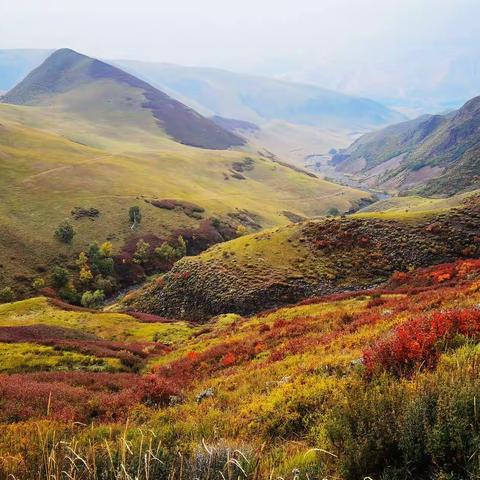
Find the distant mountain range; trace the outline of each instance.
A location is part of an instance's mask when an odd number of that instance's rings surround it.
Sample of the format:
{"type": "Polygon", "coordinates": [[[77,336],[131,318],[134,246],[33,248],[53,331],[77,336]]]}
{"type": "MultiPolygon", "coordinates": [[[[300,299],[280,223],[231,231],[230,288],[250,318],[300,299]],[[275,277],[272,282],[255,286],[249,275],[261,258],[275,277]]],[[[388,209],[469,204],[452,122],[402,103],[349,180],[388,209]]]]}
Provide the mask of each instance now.
{"type": "MultiPolygon", "coordinates": [[[[282,81],[264,77],[235,73],[213,68],[189,67],[160,63],[115,60],[107,62],[128,71],[206,116],[214,115],[261,124],[274,120],[281,120],[289,123],[320,127],[358,129],[364,131],[403,120],[403,115],[372,100],[344,94],[314,86],[282,81]]],[[[7,90],[11,88],[52,52],[44,50],[0,50],[0,90],[7,90]],[[3,75],[8,70],[8,76],[3,75]]]]}
{"type": "Polygon", "coordinates": [[[387,124],[404,119],[403,115],[369,99],[346,95],[331,90],[258,76],[242,74],[212,68],[190,67],[169,64],[132,61],[117,61],[116,63],[180,99],[203,113],[249,121],[260,125],[273,120],[282,120],[289,123],[320,127],[361,128],[365,129],[387,124]]]}
{"type": "Polygon", "coordinates": [[[475,97],[458,110],[442,115],[425,115],[413,120],[390,126],[382,130],[364,135],[349,147],[333,157],[332,161],[338,171],[353,174],[366,185],[403,192],[412,191],[427,195],[448,195],[480,187],[480,97],[475,97]]]}

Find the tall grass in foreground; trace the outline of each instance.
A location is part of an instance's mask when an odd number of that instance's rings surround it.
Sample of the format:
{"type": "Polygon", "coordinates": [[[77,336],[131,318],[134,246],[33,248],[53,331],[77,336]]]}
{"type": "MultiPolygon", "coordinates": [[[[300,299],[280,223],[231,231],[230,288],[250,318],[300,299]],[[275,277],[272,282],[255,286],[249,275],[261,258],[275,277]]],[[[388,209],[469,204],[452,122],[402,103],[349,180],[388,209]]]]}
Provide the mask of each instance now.
{"type": "MultiPolygon", "coordinates": [[[[21,454],[6,454],[0,456],[0,480],[194,480],[229,480],[260,479],[259,463],[256,459],[259,452],[253,452],[247,447],[237,447],[221,443],[215,446],[210,446],[204,441],[191,453],[183,455],[180,451],[173,453],[159,441],[153,431],[144,431],[140,429],[131,429],[126,424],[120,435],[109,438],[106,430],[94,433],[92,429],[86,436],[81,434],[68,440],[64,432],[47,428],[40,422],[36,423],[37,431],[25,445],[21,454]]],[[[273,471],[270,478],[277,478],[273,471]]]]}

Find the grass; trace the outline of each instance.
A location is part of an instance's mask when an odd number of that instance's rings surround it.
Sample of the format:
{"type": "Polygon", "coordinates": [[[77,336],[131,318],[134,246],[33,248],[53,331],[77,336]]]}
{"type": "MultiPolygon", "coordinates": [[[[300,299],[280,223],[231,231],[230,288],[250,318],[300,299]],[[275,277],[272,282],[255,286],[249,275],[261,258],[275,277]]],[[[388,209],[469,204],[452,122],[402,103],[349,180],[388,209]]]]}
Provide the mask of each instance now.
{"type": "Polygon", "coordinates": [[[41,324],[71,328],[95,335],[101,339],[116,341],[147,341],[152,342],[154,338],[162,343],[177,343],[186,339],[196,330],[184,322],[177,322],[165,324],[159,323],[143,323],[126,314],[103,312],[94,313],[66,311],[50,305],[47,298],[37,297],[11,304],[0,305],[0,326],[32,325],[41,324]]]}
{"type": "Polygon", "coordinates": [[[111,358],[100,359],[90,355],[84,355],[74,352],[69,352],[57,351],[52,347],[40,346],[27,343],[22,343],[10,344],[0,343],[0,374],[60,370],[81,370],[94,372],[105,371],[111,372],[125,370],[119,360],[111,358]]]}
{"type": "MultiPolygon", "coordinates": [[[[137,112],[124,116],[120,106],[119,111],[105,112],[106,132],[87,114],[57,107],[21,107],[2,104],[0,108],[0,141],[2,145],[2,168],[0,178],[0,211],[2,234],[0,245],[0,285],[11,285],[17,275],[34,276],[37,266],[63,262],[61,255],[70,258],[94,240],[101,242],[110,237],[117,252],[132,235],[128,219],[128,207],[137,204],[142,208],[143,220],[135,234],[139,236],[152,233],[164,238],[180,228],[193,228],[200,223],[176,210],[162,210],[146,203],[144,199],[171,198],[193,202],[206,210],[204,217],[221,217],[230,220],[228,214],[245,209],[256,214],[261,225],[267,227],[290,222],[282,212],[287,210],[306,217],[324,214],[333,206],[347,211],[364,193],[310,177],[250,152],[234,151],[211,151],[183,146],[152,132],[151,120],[136,121],[137,112]],[[75,207],[98,208],[101,215],[93,221],[86,219],[73,221],[77,234],[72,246],[59,245],[52,236],[56,226],[66,218],[71,219],[70,211],[75,207]],[[243,160],[247,156],[254,158],[254,168],[245,174],[246,180],[235,180],[229,173],[234,162],[243,160]]],[[[113,98],[121,94],[112,89],[113,98]]]]}
{"type": "Polygon", "coordinates": [[[476,190],[470,192],[457,194],[447,198],[428,198],[414,195],[408,196],[395,197],[380,201],[364,208],[355,214],[355,217],[362,218],[395,218],[400,219],[411,218],[413,219],[437,213],[445,212],[453,208],[461,206],[465,200],[480,193],[476,190]]]}
{"type": "MultiPolygon", "coordinates": [[[[140,402],[130,408],[128,424],[94,421],[87,428],[53,418],[61,404],[58,392],[49,417],[0,424],[0,475],[14,474],[18,478],[48,478],[57,478],[62,469],[74,478],[137,479],[160,478],[178,479],[191,478],[211,479],[224,478],[312,478],[353,479],[367,477],[394,480],[393,466],[405,476],[409,468],[425,480],[452,472],[453,478],[474,480],[477,466],[469,463],[469,473],[462,469],[475,449],[476,422],[472,405],[480,387],[477,377],[479,347],[476,339],[455,338],[443,352],[435,369],[420,365],[414,375],[400,378],[379,372],[369,376],[360,361],[366,351],[413,318],[462,309],[474,312],[480,300],[480,262],[467,260],[395,276],[382,290],[316,299],[248,318],[230,314],[218,317],[173,344],[171,352],[150,358],[146,370],[181,387],[180,397],[162,407],[140,402]],[[427,398],[439,399],[423,416],[422,404],[427,398]],[[426,443],[416,444],[411,432],[413,424],[426,443]],[[23,448],[27,437],[36,439],[31,448],[23,448]],[[214,393],[200,401],[198,395],[210,389],[214,393]],[[409,457],[412,451],[421,452],[426,458],[409,457]]],[[[122,314],[64,312],[48,305],[46,299],[33,299],[0,307],[1,325],[31,322],[31,316],[63,326],[101,334],[94,325],[104,317],[104,337],[113,338],[118,335],[110,321],[133,325],[134,319],[122,314]]],[[[24,344],[14,344],[21,351],[24,344]]]]}

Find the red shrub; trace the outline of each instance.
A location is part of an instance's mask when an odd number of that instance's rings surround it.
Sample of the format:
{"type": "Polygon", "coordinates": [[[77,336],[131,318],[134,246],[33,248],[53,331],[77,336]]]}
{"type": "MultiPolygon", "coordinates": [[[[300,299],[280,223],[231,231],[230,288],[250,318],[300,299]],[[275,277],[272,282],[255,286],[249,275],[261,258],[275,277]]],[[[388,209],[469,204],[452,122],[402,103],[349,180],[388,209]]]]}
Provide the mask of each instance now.
{"type": "Polygon", "coordinates": [[[0,422],[12,422],[49,417],[56,420],[85,422],[98,421],[122,421],[127,417],[129,409],[140,402],[153,406],[167,405],[171,396],[180,394],[180,390],[172,381],[152,375],[143,376],[131,374],[120,374],[69,372],[44,372],[40,373],[16,375],[0,375],[0,397],[1,401],[0,422]]]}
{"type": "Polygon", "coordinates": [[[433,368],[436,364],[440,354],[449,344],[455,335],[463,335],[472,338],[480,337],[480,310],[458,310],[460,311],[436,312],[430,316],[416,318],[396,328],[390,337],[380,341],[372,347],[364,352],[363,357],[365,366],[370,374],[379,369],[384,369],[398,376],[412,373],[415,368],[433,368]]]}

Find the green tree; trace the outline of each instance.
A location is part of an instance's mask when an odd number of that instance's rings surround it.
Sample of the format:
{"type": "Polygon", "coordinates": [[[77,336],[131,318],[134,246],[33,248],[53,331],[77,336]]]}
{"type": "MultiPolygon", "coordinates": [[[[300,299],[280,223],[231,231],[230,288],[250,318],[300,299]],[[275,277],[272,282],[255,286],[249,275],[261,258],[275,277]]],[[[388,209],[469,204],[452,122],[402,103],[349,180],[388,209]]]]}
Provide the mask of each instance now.
{"type": "Polygon", "coordinates": [[[88,291],[84,292],[82,296],[81,301],[82,306],[89,308],[92,308],[97,307],[104,301],[105,297],[104,292],[101,290],[95,290],[94,292],[90,291],[88,291]]]}
{"type": "Polygon", "coordinates": [[[57,266],[53,269],[52,276],[52,281],[53,285],[57,288],[61,288],[66,286],[69,281],[70,277],[70,274],[68,270],[62,267],[58,266],[57,266]]]}
{"type": "Polygon", "coordinates": [[[15,299],[15,295],[13,290],[9,287],[4,287],[6,288],[0,289],[0,303],[7,303],[11,302],[15,299]]]}
{"type": "Polygon", "coordinates": [[[32,288],[36,291],[38,291],[45,287],[45,281],[43,278],[37,277],[39,278],[35,278],[32,283],[32,288]]]}
{"type": "Polygon", "coordinates": [[[139,206],[131,206],[129,210],[129,217],[130,221],[132,224],[131,228],[132,230],[138,226],[140,224],[142,217],[141,211],[139,206]]]}
{"type": "Polygon", "coordinates": [[[95,274],[101,274],[104,276],[109,276],[113,274],[114,268],[114,263],[113,259],[105,255],[108,251],[109,247],[104,244],[100,246],[96,243],[94,243],[89,246],[88,253],[88,257],[90,261],[91,269],[95,274]]]}
{"type": "Polygon", "coordinates": [[[165,262],[170,262],[174,260],[175,260],[177,253],[175,248],[174,248],[166,242],[164,242],[161,246],[156,248],[155,251],[156,256],[161,260],[165,262]]]}
{"type": "Polygon", "coordinates": [[[178,238],[178,245],[176,251],[176,255],[178,259],[183,258],[187,253],[187,246],[186,242],[182,236],[180,235],[178,238]]]}
{"type": "Polygon", "coordinates": [[[142,239],[140,239],[137,244],[136,246],[136,250],[133,256],[133,259],[134,263],[141,264],[145,264],[148,260],[149,254],[150,244],[146,242],[142,239]]]}
{"type": "Polygon", "coordinates": [[[340,211],[339,210],[337,207],[331,207],[328,211],[327,215],[332,216],[336,216],[340,215],[340,211]]]}
{"type": "Polygon", "coordinates": [[[72,242],[74,237],[76,233],[73,226],[66,220],[59,225],[55,231],[54,235],[56,239],[63,243],[68,244],[72,242]]]}

